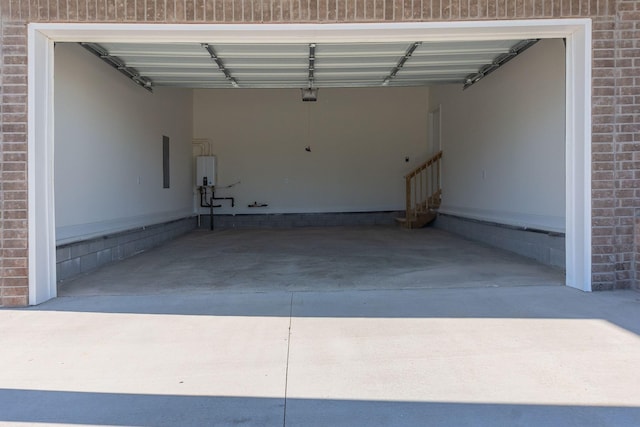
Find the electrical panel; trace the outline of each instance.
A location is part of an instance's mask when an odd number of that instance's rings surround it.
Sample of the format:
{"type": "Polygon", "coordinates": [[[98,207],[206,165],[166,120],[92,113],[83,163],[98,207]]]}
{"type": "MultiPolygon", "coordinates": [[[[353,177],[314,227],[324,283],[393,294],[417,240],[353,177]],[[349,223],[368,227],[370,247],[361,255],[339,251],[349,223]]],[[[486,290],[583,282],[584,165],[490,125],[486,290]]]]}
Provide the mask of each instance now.
{"type": "Polygon", "coordinates": [[[196,156],[196,186],[216,186],[216,156],[196,156]]]}

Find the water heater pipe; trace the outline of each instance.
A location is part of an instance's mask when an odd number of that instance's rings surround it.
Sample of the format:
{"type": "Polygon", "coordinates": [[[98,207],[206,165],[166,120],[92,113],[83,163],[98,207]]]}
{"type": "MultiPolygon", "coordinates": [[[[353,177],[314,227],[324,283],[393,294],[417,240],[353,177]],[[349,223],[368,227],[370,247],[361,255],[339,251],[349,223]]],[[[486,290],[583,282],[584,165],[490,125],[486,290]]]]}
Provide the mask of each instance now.
{"type": "Polygon", "coordinates": [[[213,186],[209,187],[203,186],[199,186],[200,198],[200,206],[210,208],[210,230],[214,231],[213,207],[220,207],[223,205],[214,205],[214,200],[231,200],[231,207],[235,207],[235,201],[234,197],[229,197],[215,198],[215,191],[213,186]],[[205,202],[206,197],[208,192],[208,188],[211,188],[211,196],[208,202],[205,202]]]}

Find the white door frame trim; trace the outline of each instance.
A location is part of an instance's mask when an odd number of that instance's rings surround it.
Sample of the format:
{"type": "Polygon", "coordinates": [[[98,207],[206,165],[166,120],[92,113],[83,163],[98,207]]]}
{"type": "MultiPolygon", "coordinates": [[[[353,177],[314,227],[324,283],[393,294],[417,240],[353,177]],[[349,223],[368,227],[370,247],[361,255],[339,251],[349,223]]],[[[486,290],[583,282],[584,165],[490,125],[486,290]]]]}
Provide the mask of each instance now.
{"type": "Polygon", "coordinates": [[[365,42],[461,40],[484,40],[534,38],[565,38],[567,47],[566,62],[567,75],[566,86],[566,285],[586,291],[591,289],[591,19],[553,19],[549,20],[526,20],[405,23],[335,24],[95,24],[31,23],[28,29],[28,144],[29,304],[39,304],[56,296],[56,267],[54,181],[54,131],[53,86],[54,42],[106,41],[148,42],[273,43],[338,42],[365,42]]]}

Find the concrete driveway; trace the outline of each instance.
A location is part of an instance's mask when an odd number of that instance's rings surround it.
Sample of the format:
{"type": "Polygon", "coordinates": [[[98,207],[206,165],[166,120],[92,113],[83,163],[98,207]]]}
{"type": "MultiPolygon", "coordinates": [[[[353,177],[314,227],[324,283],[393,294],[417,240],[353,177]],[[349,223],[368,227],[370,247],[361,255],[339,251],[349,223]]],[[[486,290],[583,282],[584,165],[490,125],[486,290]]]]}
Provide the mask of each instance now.
{"type": "Polygon", "coordinates": [[[454,289],[232,292],[226,291],[129,296],[81,296],[60,298],[32,309],[0,309],[0,425],[247,426],[640,426],[640,292],[624,291],[589,294],[558,286],[458,288],[454,289]]]}

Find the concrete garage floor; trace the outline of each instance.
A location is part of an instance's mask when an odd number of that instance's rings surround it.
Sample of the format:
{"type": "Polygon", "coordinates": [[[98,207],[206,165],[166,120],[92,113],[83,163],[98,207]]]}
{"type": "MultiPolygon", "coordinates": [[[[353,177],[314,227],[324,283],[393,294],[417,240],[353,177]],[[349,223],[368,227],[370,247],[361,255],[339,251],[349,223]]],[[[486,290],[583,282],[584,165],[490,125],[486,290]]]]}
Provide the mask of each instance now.
{"type": "Polygon", "coordinates": [[[409,231],[394,227],[343,227],[214,231],[198,230],[163,246],[59,285],[59,296],[97,295],[135,295],[213,290],[256,291],[301,291],[375,289],[401,289],[486,286],[559,285],[564,283],[564,273],[523,257],[466,240],[442,231],[429,228],[409,231]]]}
{"type": "Polygon", "coordinates": [[[286,231],[195,232],[175,242],[64,285],[62,297],[33,308],[0,310],[0,425],[187,426],[463,426],[475,427],[524,426],[628,427],[640,425],[640,293],[632,291],[585,293],[557,285],[562,279],[556,271],[431,230],[342,229],[329,238],[325,229],[286,231]]]}

